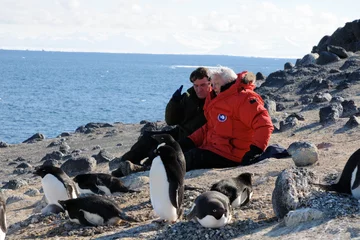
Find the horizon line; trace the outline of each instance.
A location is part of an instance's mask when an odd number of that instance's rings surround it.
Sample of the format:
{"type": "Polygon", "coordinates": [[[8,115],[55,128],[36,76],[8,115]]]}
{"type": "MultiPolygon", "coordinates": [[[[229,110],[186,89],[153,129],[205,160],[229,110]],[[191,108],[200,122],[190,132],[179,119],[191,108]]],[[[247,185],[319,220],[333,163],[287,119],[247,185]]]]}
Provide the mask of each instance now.
{"type": "Polygon", "coordinates": [[[206,54],[186,53],[149,53],[129,52],[109,52],[93,51],[65,50],[60,50],[32,49],[21,49],[1,48],[0,46],[0,51],[22,51],[43,52],[50,52],[71,53],[95,53],[116,54],[129,54],[150,55],[186,55],[207,56],[223,56],[236,57],[257,58],[262,58],[283,59],[291,59],[295,60],[300,58],[298,57],[287,57],[261,56],[242,56],[238,55],[222,54],[206,54]]]}

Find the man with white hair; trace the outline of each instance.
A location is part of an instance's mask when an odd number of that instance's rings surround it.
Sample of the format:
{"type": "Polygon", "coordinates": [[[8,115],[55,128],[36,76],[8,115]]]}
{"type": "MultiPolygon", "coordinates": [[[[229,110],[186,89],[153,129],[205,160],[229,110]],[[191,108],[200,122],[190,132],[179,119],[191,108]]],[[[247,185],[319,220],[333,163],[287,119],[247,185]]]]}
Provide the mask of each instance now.
{"type": "Polygon", "coordinates": [[[207,121],[202,127],[187,137],[179,141],[185,155],[187,171],[195,169],[232,167],[240,165],[248,165],[257,161],[257,157],[262,153],[267,146],[272,132],[274,128],[269,115],[260,96],[253,91],[255,88],[255,74],[246,71],[236,74],[232,69],[225,67],[220,67],[212,70],[210,76],[213,89],[206,98],[204,108],[204,114],[207,121]]]}

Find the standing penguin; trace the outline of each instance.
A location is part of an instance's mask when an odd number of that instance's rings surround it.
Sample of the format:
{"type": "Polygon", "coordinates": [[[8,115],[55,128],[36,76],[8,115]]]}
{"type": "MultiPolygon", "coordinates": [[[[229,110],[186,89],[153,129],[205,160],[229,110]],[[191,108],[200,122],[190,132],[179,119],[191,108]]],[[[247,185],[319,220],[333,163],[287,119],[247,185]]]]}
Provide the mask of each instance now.
{"type": "Polygon", "coordinates": [[[4,240],[6,235],[7,230],[6,215],[6,203],[5,198],[4,198],[2,193],[0,193],[0,240],[4,240]]]}
{"type": "Polygon", "coordinates": [[[238,176],[238,177],[220,180],[220,181],[212,185],[211,190],[212,191],[217,191],[222,193],[228,197],[230,201],[232,207],[235,208],[246,205],[250,200],[252,196],[253,192],[252,187],[251,173],[243,173],[238,176]]]}
{"type": "Polygon", "coordinates": [[[313,184],[319,186],[325,190],[330,191],[335,191],[341,193],[351,194],[352,195],[356,198],[360,200],[360,149],[359,149],[353,153],[350,157],[345,165],[339,180],[337,183],[333,184],[327,185],[312,183],[313,184]]]}
{"type": "Polygon", "coordinates": [[[34,174],[42,177],[42,185],[45,196],[48,201],[48,206],[51,206],[52,203],[61,207],[57,200],[64,200],[77,198],[79,194],[78,195],[77,189],[74,183],[70,177],[61,169],[57,167],[53,166],[41,165],[43,166],[38,167],[34,173],[34,174]]]}
{"type": "Polygon", "coordinates": [[[153,160],[150,170],[150,197],[153,208],[157,215],[163,220],[169,221],[173,223],[182,215],[182,205],[184,194],[184,180],[186,169],[184,156],[179,146],[175,148],[171,146],[172,145],[177,144],[170,135],[156,135],[156,139],[161,143],[155,151],[156,156],[153,160]]]}
{"type": "Polygon", "coordinates": [[[73,179],[79,190],[81,194],[91,193],[92,194],[111,195],[112,193],[119,192],[136,192],[124,186],[120,179],[114,177],[109,174],[101,173],[89,173],[87,174],[80,174],[78,175],[74,178],[73,179]]]}
{"type": "Polygon", "coordinates": [[[225,195],[219,192],[215,191],[207,191],[198,196],[195,200],[194,205],[191,210],[187,217],[188,221],[189,220],[193,219],[199,222],[203,227],[212,228],[219,228],[224,226],[230,222],[232,217],[231,212],[231,208],[229,198],[225,195]]]}
{"type": "Polygon", "coordinates": [[[74,199],[63,200],[59,200],[59,203],[62,207],[67,213],[71,221],[76,223],[85,225],[89,226],[108,225],[117,225],[121,220],[132,221],[136,221],[136,220],[128,216],[113,202],[111,200],[101,196],[93,195],[88,196],[74,199]]]}

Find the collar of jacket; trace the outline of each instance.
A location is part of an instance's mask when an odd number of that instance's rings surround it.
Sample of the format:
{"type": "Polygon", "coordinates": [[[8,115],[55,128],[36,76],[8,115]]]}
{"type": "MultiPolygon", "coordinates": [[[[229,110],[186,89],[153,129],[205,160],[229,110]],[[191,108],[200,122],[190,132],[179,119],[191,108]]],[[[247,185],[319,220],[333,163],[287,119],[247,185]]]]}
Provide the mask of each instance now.
{"type": "Polygon", "coordinates": [[[205,101],[205,98],[203,99],[198,98],[196,93],[194,89],[194,87],[190,87],[187,91],[188,94],[190,98],[194,100],[195,101],[199,102],[200,105],[203,105],[205,101]]]}
{"type": "Polygon", "coordinates": [[[210,99],[212,99],[218,96],[226,96],[231,94],[234,92],[239,92],[245,90],[253,90],[256,88],[255,84],[251,83],[248,84],[242,83],[240,79],[235,80],[235,81],[228,83],[221,87],[221,90],[219,94],[217,96],[214,91],[211,91],[210,94],[210,99]]]}

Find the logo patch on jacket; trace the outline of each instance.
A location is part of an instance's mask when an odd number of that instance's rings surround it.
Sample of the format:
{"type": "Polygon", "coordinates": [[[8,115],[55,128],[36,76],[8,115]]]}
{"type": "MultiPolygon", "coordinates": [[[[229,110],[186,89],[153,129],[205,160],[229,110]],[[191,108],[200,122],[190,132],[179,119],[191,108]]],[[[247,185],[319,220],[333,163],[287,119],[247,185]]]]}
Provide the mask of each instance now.
{"type": "Polygon", "coordinates": [[[227,120],[227,116],[223,114],[219,114],[218,117],[218,121],[223,122],[225,122],[227,120]]]}
{"type": "Polygon", "coordinates": [[[250,100],[250,104],[252,104],[256,102],[257,102],[256,98],[254,98],[250,100]]]}

